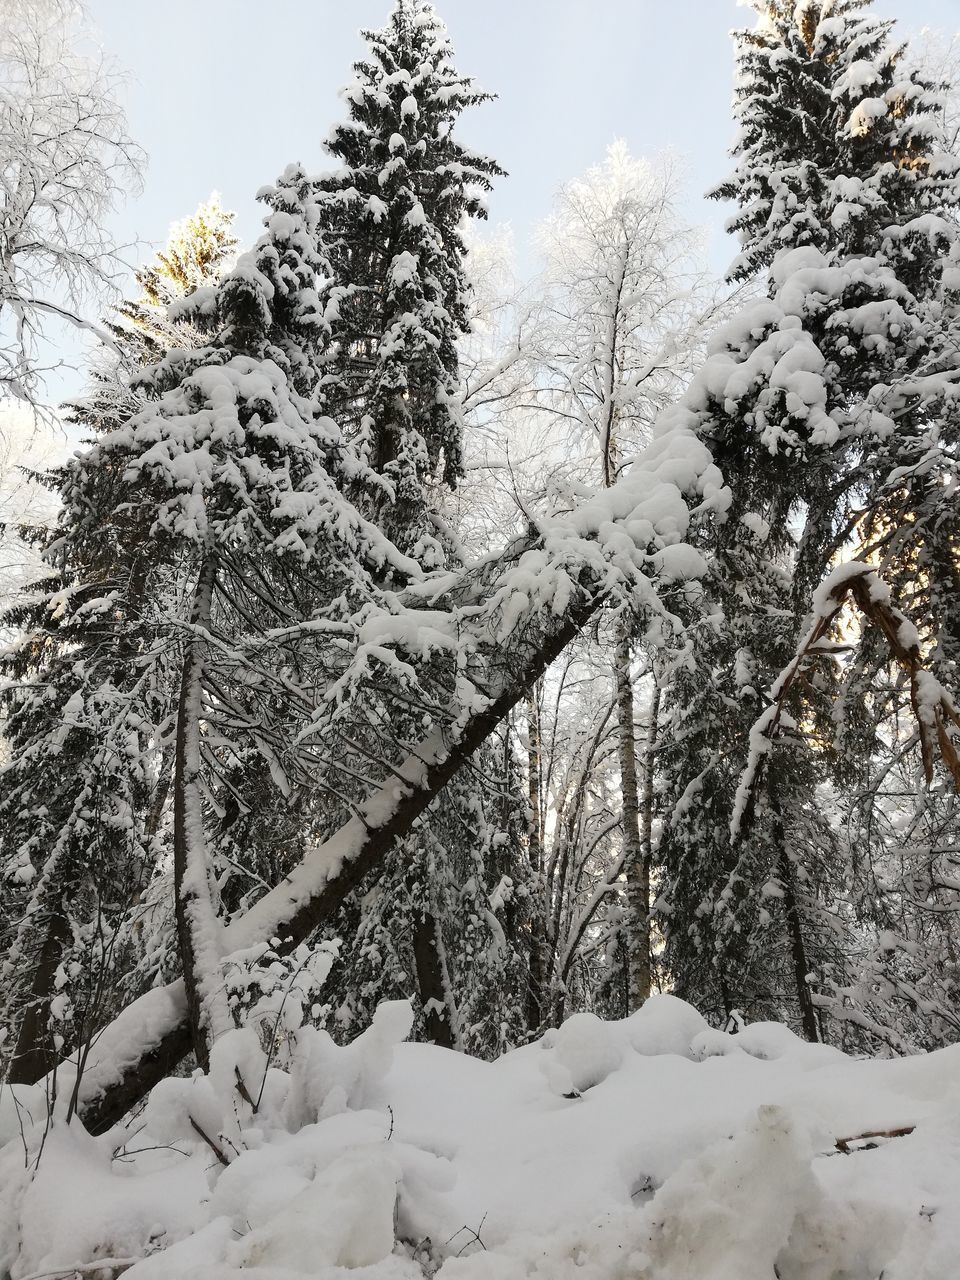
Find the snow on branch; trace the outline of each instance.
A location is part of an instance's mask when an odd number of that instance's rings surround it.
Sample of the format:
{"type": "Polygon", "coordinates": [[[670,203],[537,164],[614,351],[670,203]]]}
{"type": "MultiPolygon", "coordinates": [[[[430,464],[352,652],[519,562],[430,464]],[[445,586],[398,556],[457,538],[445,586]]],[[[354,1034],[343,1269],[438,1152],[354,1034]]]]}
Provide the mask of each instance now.
{"type": "MultiPolygon", "coordinates": [[[[534,682],[604,604],[631,605],[661,617],[666,611],[655,590],[659,580],[671,584],[697,577],[705,568],[701,556],[684,541],[693,505],[722,507],[727,494],[708,449],[697,439],[686,416],[664,416],[663,428],[623,480],[518,539],[501,553],[460,573],[443,573],[410,585],[386,608],[364,610],[353,640],[362,669],[391,650],[400,650],[431,703],[432,729],[419,744],[409,744],[398,761],[383,761],[383,782],[372,780],[352,806],[352,816],[328,839],[311,849],[283,881],[223,930],[227,952],[278,936],[284,949],[294,947],[327,919],[385,855],[534,682]],[[455,681],[436,684],[422,668],[426,656],[445,652],[455,636],[455,681]],[[448,700],[441,716],[435,704],[445,688],[448,700]]],[[[149,991],[99,1034],[77,1091],[81,1116],[94,1133],[107,1129],[174,1067],[190,1048],[182,983],[149,991]]],[[[303,740],[317,745],[320,763],[344,752],[343,723],[326,697],[303,740]]],[[[353,694],[362,690],[365,674],[357,670],[353,694]]]]}
{"type": "Polygon", "coordinates": [[[756,721],[750,733],[749,758],[738,789],[731,825],[731,839],[735,840],[750,821],[764,765],[781,730],[796,727],[786,708],[786,701],[810,659],[835,651],[829,634],[848,599],[852,599],[864,617],[881,631],[895,660],[909,676],[911,705],[916,718],[924,773],[928,786],[933,782],[935,762],[938,756],[960,792],[960,758],[952,731],[960,728],[960,714],[952,697],[923,665],[920,637],[915,625],[892,603],[889,589],[871,566],[859,560],[840,565],[825,578],[813,597],[812,623],[790,663],[784,669],[770,690],[771,703],[756,721]]]}

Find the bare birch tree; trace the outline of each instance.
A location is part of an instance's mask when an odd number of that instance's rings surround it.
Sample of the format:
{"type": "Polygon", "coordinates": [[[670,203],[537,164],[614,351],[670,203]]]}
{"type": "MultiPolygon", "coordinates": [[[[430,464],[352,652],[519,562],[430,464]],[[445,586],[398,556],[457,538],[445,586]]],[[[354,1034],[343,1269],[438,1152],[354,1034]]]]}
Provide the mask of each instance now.
{"type": "Polygon", "coordinates": [[[63,0],[5,0],[0,28],[0,396],[42,407],[45,377],[71,363],[64,347],[65,326],[94,332],[109,343],[109,338],[90,317],[117,283],[125,268],[106,224],[124,193],[137,188],[144,155],[131,140],[118,94],[118,74],[99,52],[83,50],[85,36],[77,21],[78,6],[63,0]]]}
{"type": "MultiPolygon", "coordinates": [[[[536,392],[537,402],[565,443],[566,467],[571,479],[594,479],[599,461],[599,482],[608,489],[645,441],[655,417],[682,389],[701,351],[705,333],[721,312],[722,300],[701,264],[699,235],[680,215],[681,179],[676,160],[667,154],[652,162],[632,157],[622,142],[611,146],[604,163],[560,190],[553,213],[540,231],[546,264],[534,342],[545,382],[536,392]]],[[[633,621],[625,616],[614,622],[613,661],[621,785],[622,863],[629,903],[630,1007],[636,1008],[651,990],[650,921],[651,794],[640,799],[632,674],[633,621]]],[[[651,772],[643,771],[649,789],[651,772]]]]}

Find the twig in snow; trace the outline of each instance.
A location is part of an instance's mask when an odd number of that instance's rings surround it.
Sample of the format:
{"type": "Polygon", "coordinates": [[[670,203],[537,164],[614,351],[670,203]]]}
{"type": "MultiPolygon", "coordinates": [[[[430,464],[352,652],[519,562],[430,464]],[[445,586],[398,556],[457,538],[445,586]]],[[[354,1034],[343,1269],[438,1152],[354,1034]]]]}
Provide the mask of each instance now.
{"type": "Polygon", "coordinates": [[[203,1130],[192,1116],[190,1118],[190,1125],[203,1141],[208,1145],[222,1165],[226,1167],[230,1164],[223,1151],[203,1130]]]}
{"type": "Polygon", "coordinates": [[[239,1066],[235,1066],[235,1071],[237,1083],[236,1086],[238,1092],[241,1097],[251,1108],[254,1114],[258,1112],[259,1097],[256,1103],[251,1096],[244,1082],[239,1066]]]}
{"type": "MultiPolygon", "coordinates": [[[[884,1131],[871,1131],[845,1138],[836,1139],[836,1148],[844,1154],[852,1154],[850,1144],[877,1138],[893,1138],[910,1135],[914,1132],[915,1126],[911,1125],[884,1131]]],[[[858,1149],[871,1149],[876,1147],[877,1143],[872,1143],[867,1147],[858,1149]]]]}
{"type": "Polygon", "coordinates": [[[469,1233],[470,1237],[455,1256],[460,1257],[466,1249],[475,1243],[479,1245],[482,1250],[486,1251],[486,1246],[482,1240],[480,1234],[488,1215],[486,1212],[482,1218],[477,1229],[475,1230],[465,1225],[452,1235],[446,1242],[448,1246],[455,1239],[464,1232],[469,1233]]]}

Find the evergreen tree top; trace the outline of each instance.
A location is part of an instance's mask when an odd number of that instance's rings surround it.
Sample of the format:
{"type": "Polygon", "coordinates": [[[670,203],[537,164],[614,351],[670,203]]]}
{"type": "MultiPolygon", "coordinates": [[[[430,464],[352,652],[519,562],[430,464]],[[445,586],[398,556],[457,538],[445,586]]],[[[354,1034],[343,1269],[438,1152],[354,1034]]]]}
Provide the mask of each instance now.
{"type": "Polygon", "coordinates": [[[425,0],[397,0],[386,26],[379,30],[365,30],[362,34],[369,47],[369,57],[354,63],[355,80],[342,91],[349,110],[349,119],[332,130],[326,148],[350,170],[375,171],[379,187],[388,189],[402,182],[408,168],[447,176],[451,181],[435,193],[451,201],[450,216],[455,224],[463,215],[485,217],[485,207],[477,192],[464,189],[490,190],[492,177],[504,173],[494,161],[463,146],[453,136],[454,125],[465,108],[491,100],[493,96],[476,87],[473,78],[461,74],[453,64],[454,51],[444,24],[425,0]]]}
{"type": "MultiPolygon", "coordinates": [[[[345,566],[355,554],[381,564],[387,559],[401,576],[419,572],[342,495],[351,484],[364,484],[367,471],[332,420],[320,413],[320,380],[329,327],[326,311],[330,273],[321,242],[316,187],[300,166],[290,164],[274,184],[258,193],[268,207],[261,238],[219,278],[212,263],[232,249],[228,216],[211,204],[176,229],[166,252],[149,271],[148,282],[157,297],[174,296],[165,311],[175,340],[186,323],[194,325],[191,342],[147,343],[130,384],[137,396],[123,414],[114,414],[91,448],[70,461],[55,479],[63,504],[61,524],[73,556],[87,535],[111,542],[120,558],[139,539],[149,541],[158,559],[175,544],[225,548],[255,542],[277,555],[329,559],[331,541],[342,552],[332,560],[345,566]],[[197,277],[203,269],[205,282],[177,299],[184,280],[197,277]],[[122,528],[112,541],[103,531],[122,528]]],[[[80,421],[99,424],[82,404],[80,421]]],[[[143,301],[136,306],[150,314],[160,309],[143,301]]]]}
{"type": "MultiPolygon", "coordinates": [[[[203,335],[190,325],[169,319],[169,311],[191,294],[213,289],[232,261],[238,241],[232,230],[235,214],[223,209],[215,192],[191,215],[172,225],[164,248],[134,274],[139,293],[120,302],[115,309],[116,318],[105,322],[114,340],[113,351],[92,370],[92,385],[87,393],[67,405],[70,420],[99,435],[109,432],[144,406],[143,371],[160,362],[168,350],[196,347],[204,342],[203,335]]],[[[46,482],[56,488],[57,481],[51,475],[46,482]]]]}
{"type": "Polygon", "coordinates": [[[733,174],[710,193],[714,198],[734,200],[741,206],[726,227],[739,235],[744,250],[728,272],[732,279],[746,279],[770,264],[777,251],[809,244],[827,252],[841,245],[844,252],[876,252],[880,233],[923,212],[955,205],[960,197],[956,187],[956,161],[946,153],[939,120],[940,89],[906,66],[904,45],[893,40],[894,23],[866,11],[871,0],[753,0],[759,18],[754,28],[737,31],[737,79],[733,111],[740,127],[732,151],[738,162],[733,174]]]}
{"type": "Polygon", "coordinates": [[[135,274],[143,294],[143,300],[154,306],[164,306],[213,280],[225,269],[239,241],[232,231],[235,213],[223,209],[218,192],[213,192],[192,214],[171,226],[166,247],[156,255],[155,261],[135,274]]]}
{"type": "Polygon", "coordinates": [[[329,311],[331,326],[326,381],[327,405],[374,472],[385,480],[391,511],[378,515],[432,565],[444,556],[431,532],[429,489],[436,484],[454,486],[463,471],[457,342],[469,326],[463,219],[486,216],[482,196],[502,169],[493,161],[461,145],[454,132],[462,110],[491,98],[455,68],[448,33],[431,5],[421,0],[397,0],[384,29],[364,32],[369,56],[355,64],[355,79],[344,92],[349,117],[333,129],[325,145],[342,166],[315,181],[322,240],[330,268],[329,311]]]}
{"type": "MultiPolygon", "coordinates": [[[[315,185],[300,165],[290,164],[273,184],[260,189],[257,196],[268,208],[261,237],[217,283],[198,288],[168,309],[172,319],[189,319],[213,335],[213,344],[231,352],[272,360],[282,369],[299,395],[313,396],[319,379],[320,351],[330,331],[325,310],[330,271],[318,229],[320,220],[315,185]]],[[[160,387],[168,385],[161,371],[160,387]]]]}

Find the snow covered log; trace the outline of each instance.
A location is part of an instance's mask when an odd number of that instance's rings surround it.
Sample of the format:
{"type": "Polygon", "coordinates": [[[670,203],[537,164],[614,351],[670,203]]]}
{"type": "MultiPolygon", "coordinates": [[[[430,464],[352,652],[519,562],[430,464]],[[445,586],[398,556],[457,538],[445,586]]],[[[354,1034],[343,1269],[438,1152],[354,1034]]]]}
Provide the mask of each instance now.
{"type": "MultiPolygon", "coordinates": [[[[701,556],[683,541],[696,503],[722,509],[727,493],[707,447],[695,437],[690,413],[680,406],[664,415],[651,443],[618,484],[581,502],[570,511],[541,522],[533,535],[517,541],[445,594],[449,610],[459,618],[471,702],[462,704],[444,727],[434,729],[401,764],[388,766],[386,779],[332,837],[310,850],[291,874],[227,927],[224,937],[230,951],[276,937],[290,950],[331,917],[347,895],[371,872],[502,719],[605,602],[613,602],[667,617],[654,583],[676,584],[696,577],[706,569],[701,556]]],[[[75,1106],[90,1130],[99,1134],[116,1122],[183,1058],[192,1044],[183,985],[178,983],[146,993],[120,1014],[95,1040],[76,1088],[75,1106]]]]}
{"type": "MultiPolygon", "coordinates": [[[[431,734],[369,799],[365,807],[328,840],[310,851],[292,874],[228,927],[225,935],[232,949],[238,950],[270,936],[281,937],[281,950],[292,950],[335,912],[345,898],[380,861],[521,697],[582,628],[601,603],[601,596],[585,593],[556,626],[515,664],[512,676],[486,706],[469,719],[458,737],[431,734]]],[[[178,1065],[193,1046],[183,982],[179,981],[151,991],[130,1005],[100,1034],[77,1087],[76,1108],[88,1129],[95,1134],[105,1132],[178,1065]]]]}

